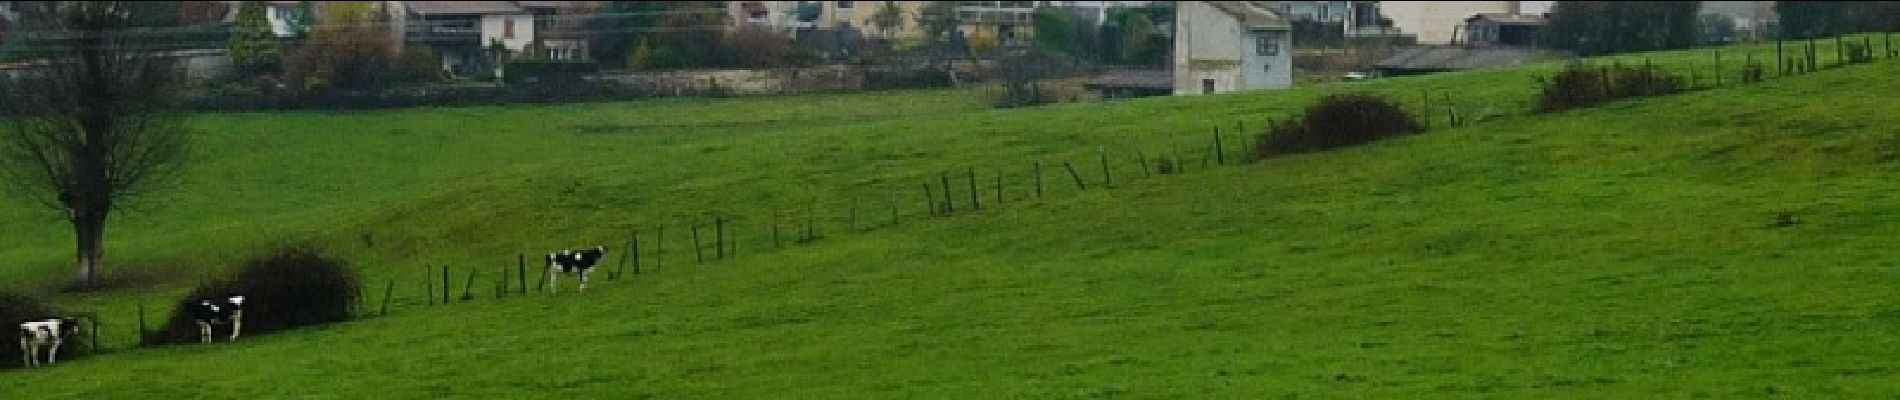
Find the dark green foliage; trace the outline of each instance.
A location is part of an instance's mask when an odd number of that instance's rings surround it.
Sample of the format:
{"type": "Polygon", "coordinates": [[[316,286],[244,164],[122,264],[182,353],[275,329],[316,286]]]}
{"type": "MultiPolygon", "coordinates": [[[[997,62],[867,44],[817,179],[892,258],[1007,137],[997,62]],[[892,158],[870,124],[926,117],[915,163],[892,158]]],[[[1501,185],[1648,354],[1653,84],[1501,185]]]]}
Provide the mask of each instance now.
{"type": "MultiPolygon", "coordinates": [[[[0,291],[0,326],[0,347],[0,368],[23,367],[24,357],[19,344],[19,322],[57,318],[80,317],[63,311],[40,299],[16,293],[0,291]]],[[[59,349],[59,358],[61,361],[89,354],[93,349],[89,342],[90,319],[82,319],[79,334],[67,339],[59,349]]]]}
{"type": "Polygon", "coordinates": [[[1034,37],[1036,44],[1045,49],[1075,56],[1079,56],[1086,52],[1085,45],[1082,41],[1082,33],[1073,15],[1059,8],[1046,6],[1037,8],[1033,15],[1035,32],[1034,37]]]}
{"type": "Polygon", "coordinates": [[[1782,38],[1789,39],[1819,38],[1855,32],[1900,30],[1900,2],[1892,1],[1777,1],[1775,7],[1782,38]]]}
{"type": "Polygon", "coordinates": [[[272,30],[266,15],[268,6],[262,1],[243,1],[239,5],[229,40],[229,57],[241,76],[248,77],[268,73],[275,73],[280,69],[285,55],[272,30]]]}
{"type": "MultiPolygon", "coordinates": [[[[353,269],[343,261],[327,257],[312,248],[288,248],[247,262],[234,279],[212,282],[195,289],[175,304],[182,305],[206,298],[220,299],[233,295],[247,296],[244,308],[244,335],[261,334],[307,326],[346,321],[350,319],[358,298],[358,280],[353,269]]],[[[194,343],[199,341],[198,327],[184,308],[176,309],[158,331],[145,333],[145,341],[149,344],[194,343]]]]}
{"type": "Polygon", "coordinates": [[[1845,58],[1845,62],[1850,64],[1863,63],[1869,62],[1873,60],[1873,50],[1870,46],[1863,43],[1857,43],[1849,42],[1844,45],[1845,58]]]}
{"type": "Polygon", "coordinates": [[[1172,44],[1165,32],[1161,32],[1156,21],[1171,17],[1171,6],[1162,1],[1155,6],[1136,8],[1116,8],[1111,11],[1099,34],[1100,40],[1099,59],[1104,62],[1117,64],[1158,66],[1166,64],[1171,53],[1172,44]]]}
{"type": "MultiPolygon", "coordinates": [[[[1602,67],[1576,63],[1568,66],[1551,78],[1537,78],[1543,84],[1534,106],[1534,112],[1550,112],[1585,107],[1617,99],[1677,93],[1686,90],[1687,84],[1681,76],[1672,75],[1652,66],[1624,66],[1620,64],[1602,67]]],[[[1754,64],[1754,68],[1759,69],[1759,64],[1754,64]]]]}
{"type": "Polygon", "coordinates": [[[1415,117],[1405,112],[1398,103],[1379,95],[1360,93],[1329,95],[1307,108],[1300,119],[1288,122],[1269,121],[1266,131],[1254,150],[1256,155],[1263,157],[1277,155],[1318,151],[1367,143],[1389,137],[1401,136],[1423,132],[1423,127],[1415,117]]]}
{"type": "Polygon", "coordinates": [[[1823,37],[1843,32],[1847,29],[1846,1],[1777,1],[1775,7],[1780,29],[1781,37],[1787,39],[1802,39],[1823,37]]]}
{"type": "Polygon", "coordinates": [[[1692,1],[1559,1],[1551,11],[1549,25],[1540,32],[1540,40],[1544,46],[1575,51],[1584,56],[1640,51],[1683,48],[1701,43],[1702,37],[1697,22],[1700,3],[1692,1]]]}

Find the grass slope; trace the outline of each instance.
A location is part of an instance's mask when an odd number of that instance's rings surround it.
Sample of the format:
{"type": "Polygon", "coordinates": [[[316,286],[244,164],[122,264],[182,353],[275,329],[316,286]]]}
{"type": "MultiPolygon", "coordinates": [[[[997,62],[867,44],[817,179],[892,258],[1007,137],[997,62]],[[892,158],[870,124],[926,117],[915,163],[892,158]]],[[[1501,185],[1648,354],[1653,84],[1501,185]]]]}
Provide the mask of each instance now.
{"type": "MultiPolygon", "coordinates": [[[[0,390],[29,398],[298,397],[330,398],[551,397],[832,398],[843,397],[1066,398],[1455,397],[1873,397],[1900,394],[1892,379],[1898,319],[1885,240],[1894,234],[1896,186],[1888,182],[1900,145],[1891,129],[1896,63],[1884,63],[1546,117],[1504,116],[1484,124],[1332,152],[1152,179],[1120,178],[1121,189],[1076,192],[1051,168],[1051,198],[1024,199],[1026,179],[1012,180],[1010,205],[956,218],[918,220],[922,205],[905,206],[905,225],[697,267],[673,246],[662,269],[582,296],[487,299],[448,308],[400,308],[396,315],[230,345],[129,351],[44,370],[0,373],[0,390]],[[1802,225],[1769,229],[1777,211],[1799,214],[1802,225]]],[[[709,209],[748,215],[823,201],[836,213],[854,192],[879,200],[924,181],[943,170],[1011,168],[1020,177],[1032,159],[1090,165],[1096,146],[1164,153],[1170,137],[1187,149],[1213,124],[1289,112],[1314,96],[1347,88],[1328,86],[1289,91],[978,112],[976,99],[951,92],[522,108],[421,110],[365,115],[298,113],[204,117],[211,147],[187,188],[117,233],[120,252],[169,263],[207,266],[272,238],[320,240],[352,255],[373,277],[416,276],[423,265],[503,265],[516,249],[534,251],[588,237],[612,240],[626,227],[679,222],[709,209]],[[647,134],[576,134],[569,126],[667,125],[647,134]],[[183,242],[224,251],[200,255],[170,249],[183,242]],[[711,113],[755,109],[739,124],[711,113]],[[861,110],[860,119],[832,117],[836,109],[861,110]]],[[[1521,110],[1540,67],[1461,73],[1350,86],[1404,95],[1429,87],[1460,88],[1461,106],[1521,110]]],[[[58,260],[58,240],[7,252],[22,265],[58,260]]],[[[755,216],[741,253],[769,248],[755,216]]],[[[123,307],[125,296],[77,300],[103,308],[123,307]]],[[[1663,63],[1696,59],[1697,51],[1651,55],[1663,63]]],[[[5,232],[31,244],[32,227],[5,232]]]]}

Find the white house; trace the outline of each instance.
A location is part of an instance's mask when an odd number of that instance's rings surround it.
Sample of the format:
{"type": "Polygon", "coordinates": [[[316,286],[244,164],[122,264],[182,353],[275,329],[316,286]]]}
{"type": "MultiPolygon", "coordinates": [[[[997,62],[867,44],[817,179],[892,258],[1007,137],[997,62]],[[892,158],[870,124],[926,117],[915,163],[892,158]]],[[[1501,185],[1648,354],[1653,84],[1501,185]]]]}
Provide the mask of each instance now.
{"type": "Polygon", "coordinates": [[[493,45],[499,44],[514,54],[529,50],[529,45],[535,42],[535,17],[529,10],[512,1],[406,1],[391,9],[398,10],[406,41],[426,44],[441,54],[446,68],[459,74],[474,73],[492,65],[488,51],[493,45]]]}
{"type": "Polygon", "coordinates": [[[1177,3],[1172,66],[1173,93],[1177,95],[1209,94],[1241,90],[1284,88],[1292,84],[1291,34],[1289,21],[1277,12],[1246,1],[1185,1],[1177,3]]]}

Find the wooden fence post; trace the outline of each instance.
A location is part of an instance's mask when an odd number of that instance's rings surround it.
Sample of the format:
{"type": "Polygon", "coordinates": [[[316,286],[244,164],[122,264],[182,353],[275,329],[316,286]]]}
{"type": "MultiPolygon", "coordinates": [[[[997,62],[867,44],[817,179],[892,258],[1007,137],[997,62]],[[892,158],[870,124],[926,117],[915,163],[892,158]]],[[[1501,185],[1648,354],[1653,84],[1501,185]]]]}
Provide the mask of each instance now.
{"type": "Polygon", "coordinates": [[[951,190],[947,171],[940,172],[940,180],[942,191],[942,205],[944,209],[944,214],[947,215],[955,212],[951,190]]]}
{"type": "Polygon", "coordinates": [[[1718,49],[1713,51],[1714,85],[1720,88],[1723,84],[1722,74],[1721,51],[1718,49]]]}
{"type": "Polygon", "coordinates": [[[1776,41],[1775,52],[1775,56],[1777,64],[1777,72],[1776,77],[1778,78],[1784,76],[1787,72],[1787,68],[1785,64],[1785,57],[1783,53],[1783,47],[1784,41],[1777,37],[1776,41]]]}
{"type": "Polygon", "coordinates": [[[980,191],[977,182],[974,167],[968,167],[968,173],[967,177],[968,189],[971,202],[971,207],[973,211],[981,210],[980,197],[980,191]]]}
{"type": "Polygon", "coordinates": [[[697,263],[702,263],[704,262],[702,245],[700,239],[699,231],[696,222],[690,226],[690,233],[694,250],[695,258],[697,263]]]}
{"type": "Polygon", "coordinates": [[[466,279],[464,293],[460,300],[465,301],[470,301],[474,299],[472,292],[472,287],[476,279],[476,270],[474,267],[470,267],[466,279]]]}
{"type": "Polygon", "coordinates": [[[638,232],[639,231],[635,230],[630,233],[629,248],[628,252],[633,268],[634,275],[639,275],[641,272],[640,264],[638,232]]]}
{"type": "Polygon", "coordinates": [[[435,297],[433,280],[430,278],[425,270],[424,278],[425,284],[425,300],[427,305],[433,306],[435,297]]]}
{"type": "Polygon", "coordinates": [[[1818,62],[1817,53],[1816,38],[1810,37],[1808,39],[1807,52],[1806,56],[1807,72],[1814,72],[1818,70],[1817,66],[1818,62]]]}
{"type": "Polygon", "coordinates": [[[535,290],[538,292],[547,292],[547,282],[552,272],[549,267],[544,265],[537,268],[537,275],[538,277],[535,290]]]}
{"type": "Polygon", "coordinates": [[[1086,189],[1086,184],[1079,175],[1070,162],[1064,160],[1063,164],[1068,173],[1072,176],[1073,180],[1077,184],[1079,189],[1086,189]]]}
{"type": "Polygon", "coordinates": [[[1104,179],[1104,188],[1113,188],[1112,174],[1106,154],[1105,146],[1100,146],[1098,149],[1098,157],[1102,168],[1104,179]]]}
{"type": "Polygon", "coordinates": [[[1144,153],[1138,145],[1136,149],[1138,166],[1142,173],[1144,178],[1150,178],[1152,177],[1145,152],[1144,153]]]}
{"type": "Polygon", "coordinates": [[[716,216],[715,219],[715,260],[723,260],[725,257],[725,238],[723,226],[724,222],[723,216],[716,216]]]}
{"type": "Polygon", "coordinates": [[[1429,87],[1427,88],[1421,89],[1423,101],[1422,101],[1424,110],[1421,114],[1425,116],[1423,119],[1424,125],[1424,129],[1429,130],[1433,127],[1432,119],[1431,115],[1435,113],[1435,109],[1432,104],[1431,91],[1429,87]]]}
{"type": "Polygon", "coordinates": [[[525,273],[525,253],[518,253],[517,275],[518,279],[518,291],[520,294],[524,294],[528,293],[526,276],[525,273]]]}
{"type": "Polygon", "coordinates": [[[1835,47],[1837,58],[1837,62],[1836,67],[1847,64],[1844,55],[1844,35],[1836,35],[1836,47],[1835,47]]]}
{"type": "Polygon", "coordinates": [[[1001,207],[1004,201],[1003,184],[1003,176],[1004,172],[1002,168],[998,168],[995,177],[995,201],[998,207],[1001,207]]]}
{"type": "Polygon", "coordinates": [[[1224,148],[1220,132],[1220,129],[1217,125],[1213,130],[1213,142],[1217,165],[1225,165],[1224,148]]]}
{"type": "Polygon", "coordinates": [[[922,185],[927,202],[927,207],[929,207],[929,214],[934,216],[940,214],[940,207],[936,205],[936,197],[931,186],[927,182],[922,185]]]}
{"type": "Polygon", "coordinates": [[[1042,197],[1044,192],[1042,165],[1040,161],[1035,161],[1033,170],[1035,187],[1035,194],[1037,198],[1042,197]]]}
{"type": "Polygon", "coordinates": [[[445,265],[441,268],[442,282],[442,303],[445,305],[450,302],[450,294],[451,288],[450,279],[449,266],[445,265]]]}
{"type": "Polygon", "coordinates": [[[630,229],[630,236],[626,250],[623,254],[621,262],[616,267],[614,271],[609,276],[611,280],[617,280],[620,275],[622,275],[624,268],[630,259],[637,257],[637,245],[635,242],[637,239],[637,230],[630,229]]]}

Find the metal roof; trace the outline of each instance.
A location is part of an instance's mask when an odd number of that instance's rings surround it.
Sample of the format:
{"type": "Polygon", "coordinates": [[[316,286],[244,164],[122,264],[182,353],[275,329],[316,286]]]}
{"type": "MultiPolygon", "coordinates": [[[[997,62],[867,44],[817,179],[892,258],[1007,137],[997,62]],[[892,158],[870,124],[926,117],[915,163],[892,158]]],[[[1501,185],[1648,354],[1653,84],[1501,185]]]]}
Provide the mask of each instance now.
{"type": "Polygon", "coordinates": [[[474,15],[497,14],[512,14],[525,13],[525,10],[512,1],[409,1],[404,3],[412,13],[427,15],[474,15]]]}

